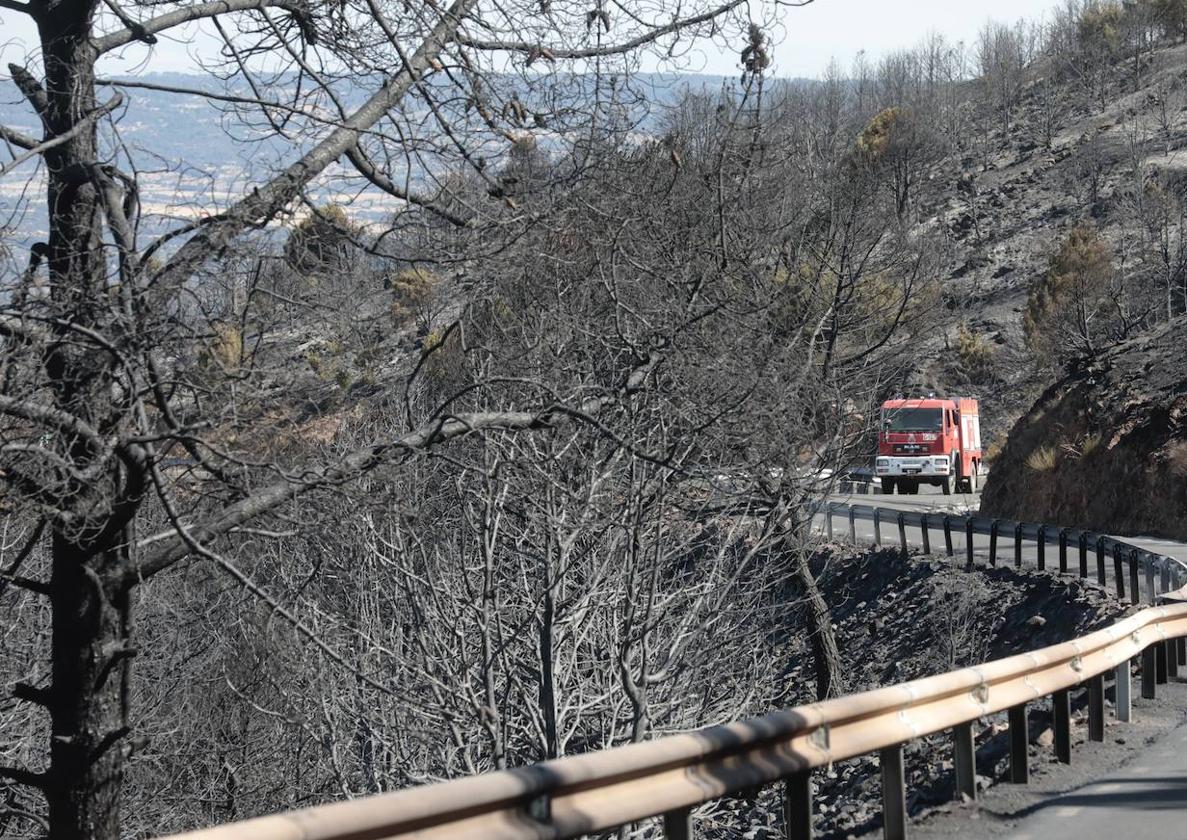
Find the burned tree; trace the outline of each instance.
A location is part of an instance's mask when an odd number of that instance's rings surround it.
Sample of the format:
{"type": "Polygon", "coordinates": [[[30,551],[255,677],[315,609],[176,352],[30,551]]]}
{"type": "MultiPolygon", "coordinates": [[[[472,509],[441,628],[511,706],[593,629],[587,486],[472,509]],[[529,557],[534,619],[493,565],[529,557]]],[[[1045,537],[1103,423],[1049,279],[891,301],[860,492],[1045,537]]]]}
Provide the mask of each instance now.
{"type": "Polygon", "coordinates": [[[220,562],[221,543],[301,495],[348,482],[386,462],[399,461],[458,437],[494,431],[535,430],[573,413],[589,417],[646,386],[660,354],[644,354],[606,376],[601,391],[537,396],[514,410],[410,414],[405,428],[333,459],[261,459],[237,447],[228,427],[252,418],[222,415],[223,387],[195,375],[191,361],[216,342],[233,345],[234,354],[206,353],[225,378],[252,388],[253,296],[236,293],[219,302],[214,318],[201,287],[245,239],[293,210],[333,173],[348,171],[407,207],[463,228],[480,228],[490,211],[450,199],[445,175],[462,167],[488,186],[486,200],[507,200],[485,164],[524,131],[589,124],[601,102],[562,88],[573,78],[596,81],[627,70],[642,50],[675,55],[731,19],[742,3],[649,4],[630,16],[575,3],[390,3],[373,0],[319,6],[290,0],[160,4],[4,0],[4,10],[33,19],[40,37],[41,68],[10,64],[11,78],[44,128],[39,138],[4,128],[4,141],[14,154],[4,177],[27,177],[23,162],[41,161],[48,237],[29,248],[27,268],[8,278],[4,311],[3,472],[5,497],[41,522],[29,535],[29,551],[44,551],[48,560],[31,575],[17,562],[4,569],[5,583],[47,599],[52,609],[49,677],[17,688],[19,700],[44,707],[49,718],[43,766],[0,768],[6,780],[44,792],[49,833],[53,837],[118,837],[123,766],[139,745],[129,703],[135,658],[133,590],[188,557],[220,562]],[[140,201],[144,186],[111,117],[151,83],[105,81],[98,73],[104,56],[149,47],[195,23],[222,44],[210,60],[237,83],[230,91],[160,89],[178,96],[202,96],[242,112],[262,134],[289,146],[289,161],[232,200],[184,222],[153,226],[140,201]],[[194,482],[184,492],[170,465],[181,461],[194,482]],[[362,98],[347,95],[361,84],[370,88],[362,98]]]}

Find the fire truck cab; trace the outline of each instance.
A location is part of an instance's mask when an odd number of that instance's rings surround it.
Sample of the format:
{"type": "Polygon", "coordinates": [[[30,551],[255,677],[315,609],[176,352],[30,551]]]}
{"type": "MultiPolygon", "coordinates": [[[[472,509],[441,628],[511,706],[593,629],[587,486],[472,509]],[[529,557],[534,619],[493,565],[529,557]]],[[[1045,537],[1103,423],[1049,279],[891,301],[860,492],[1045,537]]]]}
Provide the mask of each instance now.
{"type": "Polygon", "coordinates": [[[921,483],[941,487],[944,494],[951,494],[954,484],[958,492],[976,492],[982,459],[978,404],[976,400],[963,398],[890,399],[882,405],[874,474],[880,479],[883,493],[917,494],[921,483]]]}

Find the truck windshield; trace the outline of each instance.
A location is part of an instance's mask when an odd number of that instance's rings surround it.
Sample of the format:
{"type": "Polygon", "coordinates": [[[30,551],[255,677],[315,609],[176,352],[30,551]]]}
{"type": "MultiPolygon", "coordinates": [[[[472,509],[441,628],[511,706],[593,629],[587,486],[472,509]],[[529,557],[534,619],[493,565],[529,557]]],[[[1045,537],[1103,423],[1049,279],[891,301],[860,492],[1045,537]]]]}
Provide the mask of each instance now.
{"type": "Polygon", "coordinates": [[[897,432],[902,431],[941,431],[943,427],[942,409],[922,408],[887,409],[883,414],[883,427],[885,431],[897,432]]]}

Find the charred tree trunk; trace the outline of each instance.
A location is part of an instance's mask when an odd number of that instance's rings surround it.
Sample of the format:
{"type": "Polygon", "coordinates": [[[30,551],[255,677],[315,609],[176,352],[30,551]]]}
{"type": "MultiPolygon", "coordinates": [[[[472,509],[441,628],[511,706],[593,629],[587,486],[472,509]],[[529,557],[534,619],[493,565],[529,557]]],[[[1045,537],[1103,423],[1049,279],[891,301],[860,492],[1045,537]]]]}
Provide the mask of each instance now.
{"type": "MultiPolygon", "coordinates": [[[[116,582],[129,557],[129,521],[139,502],[137,490],[130,499],[123,468],[105,463],[111,453],[99,451],[95,441],[78,437],[61,442],[74,464],[96,466],[93,479],[70,486],[59,505],[73,514],[54,529],[49,597],[52,607],[52,681],[44,699],[51,718],[50,762],[44,786],[48,809],[50,839],[119,838],[123,770],[128,754],[129,601],[126,588],[116,582]]],[[[71,136],[45,154],[49,219],[47,258],[52,302],[61,316],[58,337],[43,355],[46,377],[57,408],[104,433],[115,433],[126,410],[111,358],[72,340],[71,326],[102,330],[111,329],[113,311],[103,239],[104,214],[95,175],[98,158],[94,74],[96,52],[90,36],[96,6],[88,0],[65,0],[57,4],[44,4],[37,14],[45,73],[44,90],[26,73],[21,88],[42,118],[46,137],[71,136]]]]}
{"type": "Polygon", "coordinates": [[[538,700],[544,723],[545,749],[545,758],[552,759],[559,756],[559,738],[556,713],[554,646],[554,632],[555,610],[554,600],[551,590],[551,579],[549,577],[544,594],[544,607],[539,630],[539,649],[541,669],[538,700]]]}
{"type": "Polygon", "coordinates": [[[804,604],[816,678],[816,693],[818,701],[838,696],[843,692],[843,667],[831,620],[831,613],[809,565],[807,552],[802,548],[792,549],[793,576],[797,592],[804,604]]]}
{"type": "Polygon", "coordinates": [[[128,681],[130,660],[128,594],[111,588],[104,580],[105,567],[123,562],[123,548],[96,554],[61,534],[53,535],[53,567],[50,596],[53,608],[52,639],[52,683],[47,697],[52,727],[49,770],[46,787],[51,840],[76,840],[80,838],[118,838],[121,834],[119,809],[125,761],[128,754],[128,681]]]}

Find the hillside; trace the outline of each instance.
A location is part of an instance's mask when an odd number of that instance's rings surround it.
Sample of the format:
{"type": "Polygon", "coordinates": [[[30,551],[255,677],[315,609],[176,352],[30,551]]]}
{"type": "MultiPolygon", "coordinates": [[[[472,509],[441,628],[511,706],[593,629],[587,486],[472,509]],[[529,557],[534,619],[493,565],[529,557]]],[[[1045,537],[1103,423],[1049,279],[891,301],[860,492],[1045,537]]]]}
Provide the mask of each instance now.
{"type": "MultiPolygon", "coordinates": [[[[949,319],[944,336],[922,346],[913,389],[972,393],[982,399],[987,441],[1000,443],[1013,422],[1041,392],[1057,369],[1036,362],[1022,329],[1029,287],[1045,274],[1062,237],[1076,224],[1089,223],[1111,246],[1121,291],[1139,296],[1153,284],[1150,275],[1182,272],[1181,212],[1176,204],[1161,220],[1153,218],[1152,193],[1179,195],[1181,176],[1187,172],[1187,45],[1177,44],[1153,50],[1135,74],[1131,59],[1119,59],[1107,68],[1111,86],[1104,101],[1085,102],[1070,83],[1051,82],[1051,59],[1043,59],[1032,65],[1009,126],[993,125],[978,142],[979,152],[942,158],[927,174],[926,216],[920,226],[942,232],[947,242],[943,282],[949,319]],[[966,347],[958,348],[957,323],[967,324],[966,347]]],[[[1141,307],[1127,299],[1136,323],[1156,317],[1168,290],[1154,288],[1141,307]]],[[[965,91],[971,103],[978,95],[976,81],[965,91]]]]}
{"type": "Polygon", "coordinates": [[[1015,425],[981,496],[983,513],[996,516],[1033,519],[1109,529],[1120,534],[1150,534],[1187,540],[1187,344],[1187,318],[1181,318],[1117,347],[1079,367],[1051,387],[1015,425]]]}

